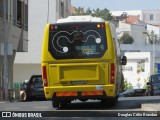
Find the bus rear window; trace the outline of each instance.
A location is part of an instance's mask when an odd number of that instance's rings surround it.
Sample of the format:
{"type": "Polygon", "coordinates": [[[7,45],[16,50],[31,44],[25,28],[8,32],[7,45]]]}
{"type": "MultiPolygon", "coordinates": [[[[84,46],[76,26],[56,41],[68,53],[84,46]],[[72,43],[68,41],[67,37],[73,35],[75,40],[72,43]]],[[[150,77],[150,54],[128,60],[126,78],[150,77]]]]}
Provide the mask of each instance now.
{"type": "Polygon", "coordinates": [[[54,58],[57,59],[75,59],[94,58],[98,58],[102,57],[107,49],[107,44],[106,42],[107,40],[105,28],[105,24],[103,23],[61,23],[57,24],[54,24],[50,25],[49,42],[49,51],[54,58]]]}

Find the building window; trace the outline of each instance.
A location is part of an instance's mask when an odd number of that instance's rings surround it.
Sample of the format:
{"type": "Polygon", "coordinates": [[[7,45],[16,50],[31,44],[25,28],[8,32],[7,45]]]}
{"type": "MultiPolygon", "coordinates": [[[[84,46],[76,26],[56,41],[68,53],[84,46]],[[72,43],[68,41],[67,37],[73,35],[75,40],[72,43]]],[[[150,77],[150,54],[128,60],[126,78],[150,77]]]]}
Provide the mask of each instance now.
{"type": "Polygon", "coordinates": [[[17,26],[21,28],[22,26],[22,2],[19,0],[17,2],[17,26]]]}
{"type": "Polygon", "coordinates": [[[16,26],[25,30],[28,30],[28,1],[17,0],[17,2],[14,2],[13,5],[13,22],[15,26],[16,24],[16,26]]]}
{"type": "Polygon", "coordinates": [[[27,30],[28,30],[28,4],[25,4],[25,13],[24,11],[25,15],[23,16],[25,16],[24,23],[24,29],[27,30]]]}
{"type": "Polygon", "coordinates": [[[154,19],[154,15],[152,14],[150,14],[150,20],[153,20],[154,19]]]}
{"type": "Polygon", "coordinates": [[[3,0],[0,0],[0,18],[3,18],[3,0]]]}

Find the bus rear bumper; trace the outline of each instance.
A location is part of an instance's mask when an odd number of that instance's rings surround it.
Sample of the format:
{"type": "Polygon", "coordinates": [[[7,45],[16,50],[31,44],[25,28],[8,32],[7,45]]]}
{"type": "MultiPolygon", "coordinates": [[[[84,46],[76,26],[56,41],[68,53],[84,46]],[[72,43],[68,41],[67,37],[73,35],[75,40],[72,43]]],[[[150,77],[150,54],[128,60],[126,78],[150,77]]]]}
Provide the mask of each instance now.
{"type": "Polygon", "coordinates": [[[99,99],[109,97],[113,97],[117,96],[114,94],[116,93],[115,90],[115,86],[113,85],[84,85],[86,86],[82,85],[84,86],[58,86],[46,87],[44,88],[46,100],[47,99],[76,99],[86,98],[91,99],[97,99],[97,98],[99,99]]]}

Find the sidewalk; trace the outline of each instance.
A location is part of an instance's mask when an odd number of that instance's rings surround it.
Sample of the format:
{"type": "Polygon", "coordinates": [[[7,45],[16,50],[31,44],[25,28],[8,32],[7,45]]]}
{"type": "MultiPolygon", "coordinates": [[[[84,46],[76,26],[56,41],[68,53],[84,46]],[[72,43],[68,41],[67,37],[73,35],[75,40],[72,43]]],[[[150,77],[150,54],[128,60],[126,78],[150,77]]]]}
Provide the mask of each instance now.
{"type": "Polygon", "coordinates": [[[6,103],[6,101],[0,100],[0,103],[6,103]]]}
{"type": "Polygon", "coordinates": [[[160,103],[143,103],[145,104],[141,104],[141,109],[145,111],[160,111],[160,103]]]}

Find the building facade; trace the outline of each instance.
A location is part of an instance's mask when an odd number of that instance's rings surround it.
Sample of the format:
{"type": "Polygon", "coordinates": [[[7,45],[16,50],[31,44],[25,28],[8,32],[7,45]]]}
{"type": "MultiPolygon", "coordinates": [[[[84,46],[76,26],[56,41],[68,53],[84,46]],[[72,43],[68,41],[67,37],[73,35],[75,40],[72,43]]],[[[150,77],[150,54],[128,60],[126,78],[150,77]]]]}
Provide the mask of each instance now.
{"type": "Polygon", "coordinates": [[[145,86],[149,76],[152,74],[156,73],[160,73],[160,51],[159,49],[160,45],[158,44],[138,44],[140,45],[132,44],[122,44],[120,45],[122,54],[126,55],[127,57],[127,64],[124,68],[123,71],[125,80],[126,80],[134,87],[136,87],[136,85],[141,88],[145,86]]]}
{"type": "Polygon", "coordinates": [[[160,49],[159,51],[160,43],[160,19],[159,21],[160,15],[160,10],[133,10],[129,11],[113,11],[111,12],[114,17],[115,20],[120,22],[117,26],[117,30],[118,38],[120,39],[123,34],[123,33],[127,33],[131,35],[134,39],[134,43],[130,44],[121,44],[122,55],[123,54],[127,56],[127,65],[123,68],[124,77],[127,82],[134,87],[136,87],[141,88],[145,86],[149,76],[155,73],[160,72],[160,49]]]}
{"type": "Polygon", "coordinates": [[[41,56],[42,42],[44,31],[45,25],[48,23],[55,23],[57,19],[62,18],[64,18],[70,15],[71,15],[71,1],[69,0],[30,0],[29,3],[29,7],[28,9],[29,13],[29,17],[28,24],[29,22],[28,33],[28,40],[29,38],[28,45],[28,52],[26,53],[20,53],[16,54],[15,62],[14,65],[13,78],[16,83],[16,81],[20,81],[22,82],[25,80],[29,79],[31,75],[36,74],[41,74],[41,56]],[[38,1],[38,5],[37,3],[38,1]]]}
{"type": "Polygon", "coordinates": [[[28,0],[0,0],[0,89],[1,87],[0,94],[0,100],[3,96],[4,99],[4,94],[2,96],[2,92],[3,94],[4,92],[4,87],[6,81],[8,86],[8,89],[12,89],[13,83],[13,66],[15,58],[16,53],[19,52],[27,52],[28,50],[28,0]],[[6,75],[3,74],[7,73],[6,74],[6,75]]]}
{"type": "Polygon", "coordinates": [[[126,11],[111,11],[112,15],[115,16],[120,16],[124,14],[136,16],[138,15],[141,21],[142,21],[149,24],[160,25],[160,10],[128,10],[126,11]]]}
{"type": "Polygon", "coordinates": [[[119,21],[119,27],[116,28],[116,30],[119,40],[123,34],[123,33],[127,33],[132,36],[134,40],[133,44],[145,44],[145,40],[146,36],[142,33],[146,31],[146,28],[144,24],[135,23],[137,24],[129,23],[127,23],[123,21],[119,21]]]}
{"type": "Polygon", "coordinates": [[[151,65],[151,57],[152,59],[150,52],[125,52],[125,56],[127,56],[127,65],[123,67],[124,80],[128,82],[128,84],[134,88],[143,88],[146,84],[147,81],[148,83],[148,79],[151,73],[150,71],[151,65]]]}

